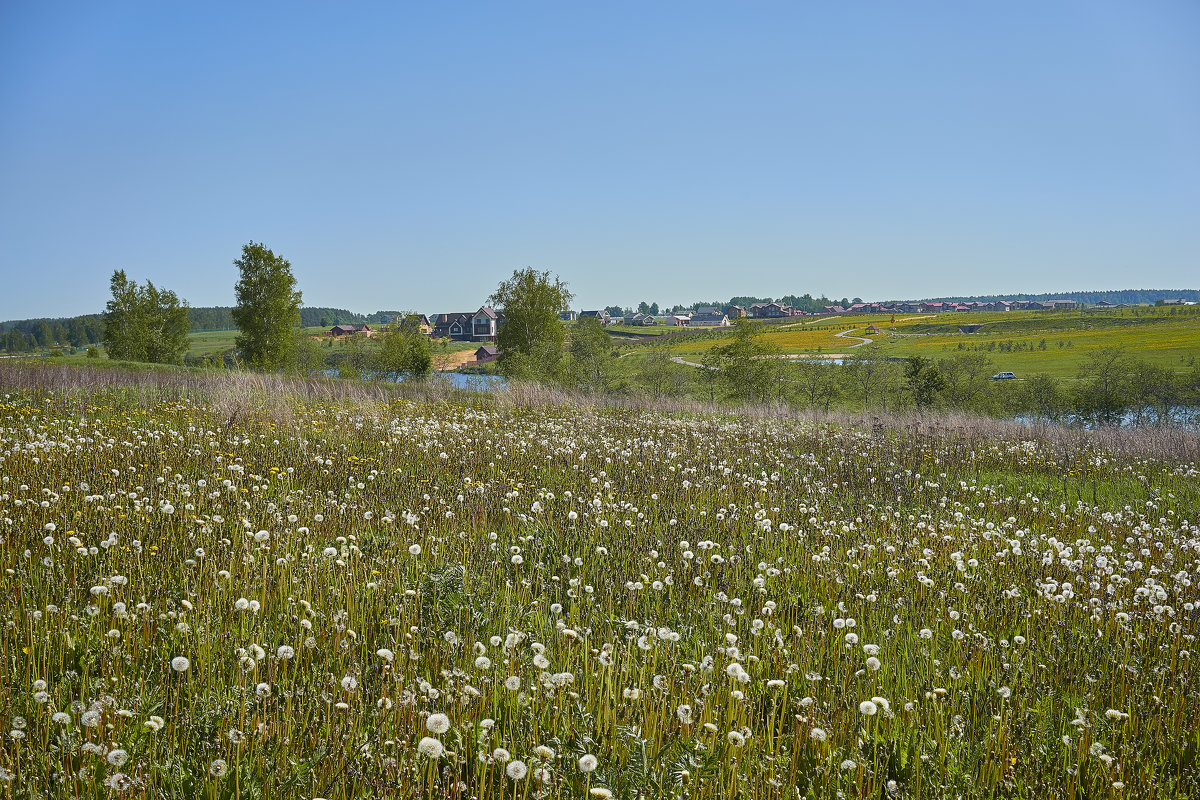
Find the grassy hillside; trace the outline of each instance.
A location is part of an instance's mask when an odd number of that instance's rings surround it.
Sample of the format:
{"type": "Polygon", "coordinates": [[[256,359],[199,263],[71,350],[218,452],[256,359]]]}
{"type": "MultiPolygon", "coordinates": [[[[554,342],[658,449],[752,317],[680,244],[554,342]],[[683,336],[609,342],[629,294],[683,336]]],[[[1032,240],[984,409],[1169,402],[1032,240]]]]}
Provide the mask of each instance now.
{"type": "MultiPolygon", "coordinates": [[[[764,327],[764,339],[784,354],[823,355],[833,353],[869,353],[898,358],[918,355],[936,359],[962,353],[985,353],[1000,371],[1005,370],[1025,375],[1044,374],[1061,377],[1074,376],[1088,354],[1103,347],[1120,346],[1138,357],[1177,371],[1189,370],[1200,356],[1200,308],[1187,307],[1178,309],[1153,308],[1102,312],[1038,312],[919,314],[888,316],[836,317],[764,327]],[[959,325],[980,325],[975,333],[958,333],[959,325]],[[871,324],[879,328],[880,334],[867,334],[864,329],[871,324]],[[870,344],[862,344],[862,337],[874,339],[870,344]]],[[[672,350],[681,355],[699,355],[722,342],[720,336],[671,344],[672,350]]]]}

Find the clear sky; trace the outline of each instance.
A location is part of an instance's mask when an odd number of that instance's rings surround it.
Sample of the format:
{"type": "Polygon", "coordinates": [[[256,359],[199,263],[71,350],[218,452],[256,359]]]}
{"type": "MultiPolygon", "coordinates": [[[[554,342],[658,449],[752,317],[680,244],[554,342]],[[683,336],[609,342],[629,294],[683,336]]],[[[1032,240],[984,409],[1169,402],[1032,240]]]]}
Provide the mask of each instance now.
{"type": "Polygon", "coordinates": [[[1200,286],[1200,2],[700,2],[304,3],[60,2],[0,2],[0,320],[101,311],[114,268],[175,290],[194,305],[231,305],[241,245],[259,240],[291,260],[307,305],[431,312],[474,308],[515,268],[530,266],[558,273],[578,295],[575,307],[805,293],[878,299],[1001,292],[1200,286]]]}

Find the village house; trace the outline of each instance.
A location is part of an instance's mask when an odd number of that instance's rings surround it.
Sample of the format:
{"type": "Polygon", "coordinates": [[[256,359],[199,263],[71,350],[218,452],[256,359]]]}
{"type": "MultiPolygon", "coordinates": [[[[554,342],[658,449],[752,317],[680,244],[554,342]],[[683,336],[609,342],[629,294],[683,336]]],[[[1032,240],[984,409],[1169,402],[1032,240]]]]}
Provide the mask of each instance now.
{"type": "Polygon", "coordinates": [[[690,321],[690,315],[682,314],[671,314],[666,319],[666,324],[670,326],[687,326],[690,321]]]}
{"type": "Polygon", "coordinates": [[[499,358],[500,350],[496,345],[488,344],[480,347],[474,353],[475,363],[480,364],[490,363],[495,361],[499,358]]]}
{"type": "Polygon", "coordinates": [[[373,336],[375,332],[367,325],[362,325],[348,324],[346,325],[337,325],[332,327],[329,333],[331,337],[337,337],[353,335],[363,335],[369,337],[373,336]]]}
{"type": "Polygon", "coordinates": [[[579,319],[592,318],[598,319],[602,325],[608,325],[610,322],[610,318],[607,310],[592,310],[590,311],[581,311],[579,314],[579,319]]]}
{"type": "Polygon", "coordinates": [[[579,316],[577,311],[568,310],[567,311],[561,312],[559,316],[560,321],[568,322],[577,321],[579,316]]]}
{"type": "Polygon", "coordinates": [[[492,308],[483,305],[475,312],[454,312],[435,315],[432,326],[434,338],[447,338],[458,341],[494,342],[502,319],[492,308]]]}
{"type": "Polygon", "coordinates": [[[734,304],[736,305],[731,305],[725,309],[725,314],[731,319],[743,318],[747,317],[747,311],[745,307],[734,304]]]}
{"type": "Polygon", "coordinates": [[[793,311],[791,307],[782,303],[777,302],[757,303],[750,306],[749,315],[754,318],[779,318],[793,316],[793,311]]]}
{"type": "Polygon", "coordinates": [[[653,316],[638,312],[640,313],[628,314],[623,319],[623,324],[631,326],[645,326],[657,324],[653,316]]]}
{"type": "Polygon", "coordinates": [[[730,325],[729,318],[721,311],[714,309],[710,309],[706,312],[699,310],[691,316],[688,325],[695,327],[703,326],[708,327],[726,327],[730,325]]]}

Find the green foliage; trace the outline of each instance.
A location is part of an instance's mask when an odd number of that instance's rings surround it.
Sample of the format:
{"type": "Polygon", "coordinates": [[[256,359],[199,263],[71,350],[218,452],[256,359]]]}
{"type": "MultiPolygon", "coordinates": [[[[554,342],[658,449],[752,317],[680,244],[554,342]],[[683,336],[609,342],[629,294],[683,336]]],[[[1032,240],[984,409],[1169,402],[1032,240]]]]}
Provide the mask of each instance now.
{"type": "Polygon", "coordinates": [[[1059,421],[1063,418],[1068,408],[1068,402],[1058,380],[1043,374],[1035,374],[1024,382],[1024,387],[1026,396],[1025,408],[1039,418],[1054,421],[1059,421]]]}
{"type": "Polygon", "coordinates": [[[325,367],[325,356],[322,346],[317,340],[302,329],[295,329],[293,333],[294,339],[292,369],[299,374],[311,374],[319,371],[325,367]]]}
{"type": "Polygon", "coordinates": [[[994,372],[994,364],[988,356],[982,353],[961,353],[939,361],[937,366],[942,378],[943,389],[949,402],[953,407],[966,410],[984,410],[980,406],[994,372]]]}
{"type": "Polygon", "coordinates": [[[429,375],[432,365],[432,353],[429,338],[420,331],[417,317],[409,316],[387,328],[379,336],[379,347],[373,358],[374,371],[383,376],[396,379],[401,376],[416,377],[425,377],[429,375]]]}
{"type": "Polygon", "coordinates": [[[86,356],[89,359],[97,359],[101,356],[99,349],[93,346],[87,349],[86,356]]]}
{"type": "Polygon", "coordinates": [[[1131,379],[1132,365],[1129,358],[1121,348],[1107,347],[1089,354],[1081,365],[1075,390],[1077,408],[1082,417],[1094,424],[1112,424],[1119,423],[1121,416],[1130,404],[1133,394],[1133,385],[1131,379]]]}
{"type": "Polygon", "coordinates": [[[512,277],[499,285],[488,301],[505,317],[496,337],[501,352],[499,363],[502,372],[511,376],[545,380],[557,376],[566,332],[558,317],[566,309],[573,296],[561,280],[547,271],[538,271],[528,268],[513,271],[512,277]]]}
{"type": "Polygon", "coordinates": [[[795,366],[793,381],[793,391],[800,404],[812,410],[821,410],[828,411],[840,392],[840,385],[839,381],[840,367],[836,365],[826,364],[809,360],[800,360],[795,366]]]}
{"type": "Polygon", "coordinates": [[[104,316],[104,340],[109,358],[154,363],[181,363],[188,346],[188,322],[186,302],[181,302],[173,291],[158,288],[148,281],[144,287],[129,279],[122,269],[113,272],[110,282],[112,297],[107,304],[104,316]]]}
{"type": "Polygon", "coordinates": [[[778,351],[761,337],[761,323],[742,318],[735,321],[732,327],[733,335],[728,343],[712,348],[704,362],[712,370],[719,371],[725,399],[735,402],[766,402],[779,397],[780,362],[775,357],[778,351]]]}
{"type": "Polygon", "coordinates": [[[250,366],[265,369],[280,369],[290,367],[294,361],[296,340],[292,332],[301,322],[299,307],[302,300],[289,262],[261,244],[251,242],[243,247],[242,256],[232,263],[240,269],[240,278],[235,287],[237,305],[231,313],[240,333],[235,343],[244,361],[250,366]]]}
{"type": "Polygon", "coordinates": [[[684,366],[671,361],[671,351],[661,346],[656,346],[651,349],[647,356],[640,361],[634,377],[634,384],[643,394],[657,398],[676,396],[686,393],[692,385],[691,373],[695,371],[694,368],[684,366]]]}
{"type": "Polygon", "coordinates": [[[933,405],[937,393],[945,387],[945,382],[937,366],[929,359],[917,356],[913,356],[906,360],[904,373],[908,388],[916,406],[920,408],[927,408],[933,405]]]}
{"type": "Polygon", "coordinates": [[[579,321],[572,331],[569,349],[571,374],[574,384],[585,390],[603,392],[612,388],[614,362],[613,341],[599,320],[590,316],[579,321]]]}

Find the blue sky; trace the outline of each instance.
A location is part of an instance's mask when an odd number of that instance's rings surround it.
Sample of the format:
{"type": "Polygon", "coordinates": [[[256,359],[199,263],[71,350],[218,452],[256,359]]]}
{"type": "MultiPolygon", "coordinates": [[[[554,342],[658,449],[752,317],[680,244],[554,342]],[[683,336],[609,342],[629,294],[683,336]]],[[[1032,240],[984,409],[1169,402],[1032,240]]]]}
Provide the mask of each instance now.
{"type": "Polygon", "coordinates": [[[291,260],[306,303],[364,311],[391,308],[431,312],[475,307],[516,267],[548,268],[568,281],[581,306],[805,293],[885,299],[949,294],[1200,285],[1200,4],[1192,2],[820,3],[216,3],[56,3],[0,3],[0,319],[100,311],[113,268],[173,289],[195,305],[230,305],[241,245],[259,240],[291,260]]]}

